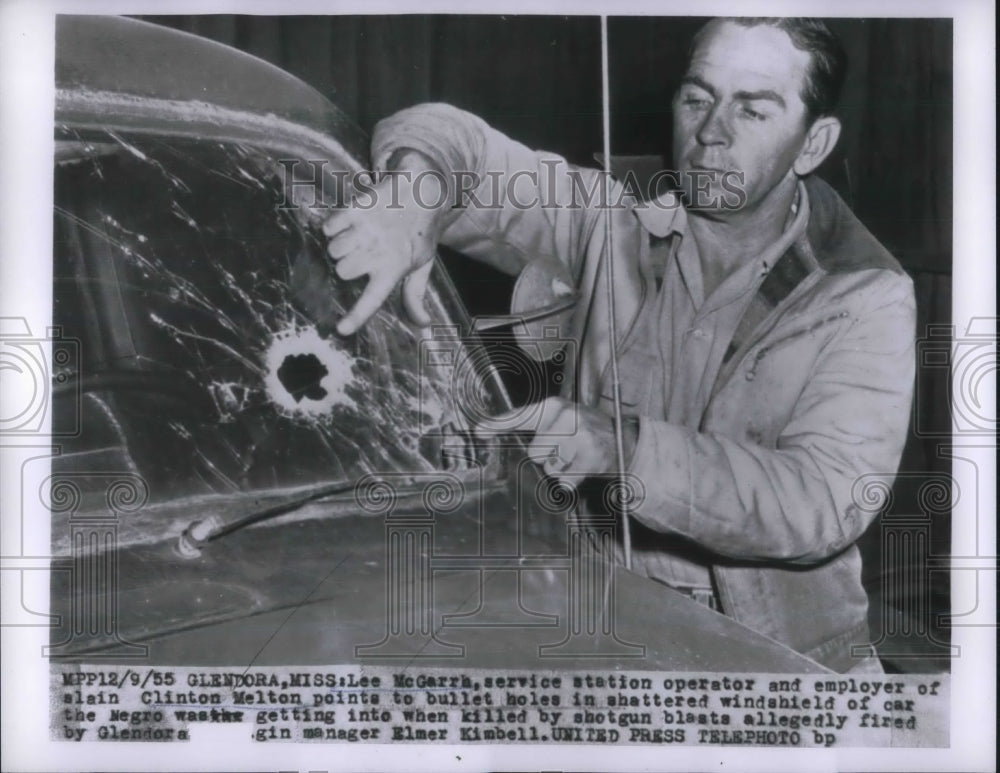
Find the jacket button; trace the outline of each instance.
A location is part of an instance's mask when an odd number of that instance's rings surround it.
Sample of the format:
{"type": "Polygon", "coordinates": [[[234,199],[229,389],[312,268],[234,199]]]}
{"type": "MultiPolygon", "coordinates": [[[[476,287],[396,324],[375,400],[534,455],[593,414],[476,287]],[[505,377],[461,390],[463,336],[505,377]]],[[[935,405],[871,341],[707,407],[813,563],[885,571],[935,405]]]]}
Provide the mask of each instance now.
{"type": "Polygon", "coordinates": [[[746,380],[749,381],[753,381],[755,378],[755,371],[753,370],[749,370],[745,375],[746,380]]]}

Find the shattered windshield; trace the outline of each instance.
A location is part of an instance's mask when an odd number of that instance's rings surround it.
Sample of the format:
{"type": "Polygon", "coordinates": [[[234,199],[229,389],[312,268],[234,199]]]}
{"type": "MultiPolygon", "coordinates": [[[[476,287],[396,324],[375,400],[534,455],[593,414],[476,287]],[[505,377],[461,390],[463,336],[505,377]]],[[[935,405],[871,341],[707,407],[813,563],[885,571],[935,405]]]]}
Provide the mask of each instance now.
{"type": "MultiPolygon", "coordinates": [[[[320,225],[324,211],[290,204],[282,193],[286,170],[281,158],[239,144],[146,136],[125,136],[109,131],[81,135],[64,128],[58,140],[55,177],[54,324],[81,341],[79,371],[61,374],[80,401],[54,399],[56,414],[79,410],[83,432],[64,449],[62,464],[74,469],[123,469],[143,475],[153,502],[193,495],[270,491],[357,479],[369,472],[416,472],[484,464],[483,459],[442,452],[442,435],[465,436],[462,417],[453,404],[455,354],[460,351],[455,304],[438,273],[426,304],[437,327],[423,330],[409,323],[396,296],[356,336],[339,337],[332,326],[359,296],[366,279],[345,283],[330,272],[320,225]]],[[[480,376],[470,383],[466,372],[463,385],[487,411],[502,409],[503,394],[480,376]]],[[[336,204],[336,191],[319,192],[327,204],[336,204]]]]}

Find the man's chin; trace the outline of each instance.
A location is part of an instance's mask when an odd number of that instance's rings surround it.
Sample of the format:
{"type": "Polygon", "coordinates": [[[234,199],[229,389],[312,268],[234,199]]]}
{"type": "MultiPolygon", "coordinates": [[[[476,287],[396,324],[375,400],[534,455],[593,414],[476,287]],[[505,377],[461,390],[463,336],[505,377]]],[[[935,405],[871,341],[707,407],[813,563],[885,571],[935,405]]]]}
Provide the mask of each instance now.
{"type": "Polygon", "coordinates": [[[746,204],[746,195],[742,186],[743,176],[740,172],[706,169],[696,169],[680,174],[680,191],[682,199],[687,209],[708,215],[715,214],[722,216],[739,211],[746,204]]]}

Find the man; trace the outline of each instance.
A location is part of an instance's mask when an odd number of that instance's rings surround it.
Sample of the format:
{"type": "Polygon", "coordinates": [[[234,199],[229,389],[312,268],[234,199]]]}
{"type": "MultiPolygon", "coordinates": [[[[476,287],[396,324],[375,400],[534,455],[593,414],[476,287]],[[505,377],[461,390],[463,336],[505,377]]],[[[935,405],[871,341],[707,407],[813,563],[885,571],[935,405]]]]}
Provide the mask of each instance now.
{"type": "Polygon", "coordinates": [[[674,154],[681,199],[669,192],[653,202],[613,208],[612,250],[606,255],[605,208],[580,205],[581,180],[594,182],[555,157],[530,151],[468,114],[444,105],[417,106],[382,121],[372,143],[376,170],[437,171],[450,196],[435,196],[399,180],[382,179],[373,205],[337,213],[323,226],[341,278],[370,277],[366,291],[338,329],[351,334],[402,280],[404,303],[418,322],[427,320],[421,304],[434,247],[440,241],[513,273],[540,256],[561,260],[581,293],[571,324],[579,354],[567,367],[564,396],[546,401],[533,446],[558,445],[544,461],[546,473],[569,480],[615,472],[616,450],[609,368],[609,307],[603,261],[614,257],[614,299],[627,469],[646,487],[643,501],[633,510],[634,569],[698,599],[837,671],[879,671],[878,661],[867,651],[866,599],[856,543],[882,504],[858,501],[852,486],[865,472],[894,473],[903,448],[912,394],[915,313],[911,281],[829,187],[811,175],[836,145],[841,125],[832,113],[844,74],[843,52],[823,23],[804,19],[717,19],[699,31],[674,106],[674,154]],[[463,206],[418,206],[459,197],[463,206]]]}

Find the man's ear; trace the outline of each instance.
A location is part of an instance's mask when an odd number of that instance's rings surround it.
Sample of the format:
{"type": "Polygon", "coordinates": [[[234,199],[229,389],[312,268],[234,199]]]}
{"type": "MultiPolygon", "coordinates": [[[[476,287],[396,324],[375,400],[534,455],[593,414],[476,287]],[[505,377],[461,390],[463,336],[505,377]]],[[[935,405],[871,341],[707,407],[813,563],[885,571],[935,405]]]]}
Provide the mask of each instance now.
{"type": "Polygon", "coordinates": [[[803,147],[793,165],[793,169],[798,176],[805,176],[812,172],[827,158],[834,148],[840,136],[841,124],[837,117],[827,116],[815,120],[807,133],[803,147]]]}

